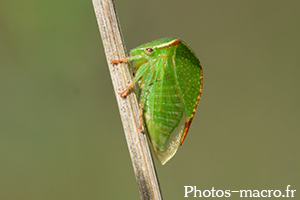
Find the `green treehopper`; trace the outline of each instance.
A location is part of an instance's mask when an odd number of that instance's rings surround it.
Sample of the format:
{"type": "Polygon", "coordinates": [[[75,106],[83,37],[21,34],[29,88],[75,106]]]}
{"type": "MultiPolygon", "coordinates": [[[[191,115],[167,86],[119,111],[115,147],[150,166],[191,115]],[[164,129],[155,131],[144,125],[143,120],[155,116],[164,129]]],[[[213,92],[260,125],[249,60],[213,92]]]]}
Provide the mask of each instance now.
{"type": "Polygon", "coordinates": [[[201,65],[199,60],[191,48],[184,42],[180,39],[176,38],[163,38],[144,44],[131,50],[131,56],[120,60],[111,60],[112,64],[116,63],[132,61],[132,64],[135,69],[135,75],[133,80],[127,88],[123,92],[119,93],[121,97],[138,81],[138,86],[141,90],[139,100],[141,125],[138,129],[142,129],[143,119],[144,118],[150,140],[155,154],[157,158],[163,165],[174,156],[180,144],[182,144],[186,136],[190,126],[200,99],[203,85],[203,74],[201,65]]]}

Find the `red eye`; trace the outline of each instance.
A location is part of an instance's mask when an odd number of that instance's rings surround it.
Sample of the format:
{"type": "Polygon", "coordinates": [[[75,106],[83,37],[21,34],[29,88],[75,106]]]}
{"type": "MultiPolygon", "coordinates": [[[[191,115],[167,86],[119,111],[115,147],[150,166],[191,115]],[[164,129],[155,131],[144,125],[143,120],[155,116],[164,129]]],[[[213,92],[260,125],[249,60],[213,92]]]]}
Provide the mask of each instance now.
{"type": "Polygon", "coordinates": [[[147,47],[146,49],[145,47],[145,52],[150,55],[153,54],[153,50],[154,51],[152,47],[147,47]]]}

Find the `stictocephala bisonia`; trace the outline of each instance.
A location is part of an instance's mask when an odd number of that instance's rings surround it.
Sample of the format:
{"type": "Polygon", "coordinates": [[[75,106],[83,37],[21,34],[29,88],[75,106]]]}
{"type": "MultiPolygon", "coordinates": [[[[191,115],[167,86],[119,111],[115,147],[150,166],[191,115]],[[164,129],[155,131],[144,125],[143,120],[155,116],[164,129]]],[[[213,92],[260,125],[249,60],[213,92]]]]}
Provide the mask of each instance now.
{"type": "Polygon", "coordinates": [[[144,44],[130,51],[131,56],[120,60],[111,60],[112,64],[131,61],[136,73],[133,80],[130,84],[123,92],[119,93],[121,97],[137,82],[140,89],[141,88],[139,105],[140,107],[140,116],[141,124],[139,129],[142,129],[143,119],[144,118],[150,140],[157,158],[163,165],[174,156],[179,145],[183,143],[188,131],[195,113],[201,95],[203,82],[203,74],[201,65],[199,60],[191,48],[184,42],[180,39],[176,38],[163,38],[144,44]]]}

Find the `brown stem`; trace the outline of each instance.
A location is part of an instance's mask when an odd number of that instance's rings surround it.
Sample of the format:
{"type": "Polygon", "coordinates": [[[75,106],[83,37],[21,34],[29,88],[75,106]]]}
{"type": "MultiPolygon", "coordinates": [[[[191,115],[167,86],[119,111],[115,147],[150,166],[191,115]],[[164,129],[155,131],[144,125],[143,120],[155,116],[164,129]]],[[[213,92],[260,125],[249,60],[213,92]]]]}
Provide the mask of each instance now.
{"type": "Polygon", "coordinates": [[[113,2],[113,0],[93,0],[93,4],[101,35],[109,68],[118,105],[126,139],[136,179],[139,189],[141,199],[146,200],[150,199],[157,200],[161,200],[162,197],[158,180],[147,141],[146,135],[141,133],[138,127],[140,123],[139,116],[139,108],[135,92],[129,93],[126,98],[122,98],[117,94],[123,91],[128,86],[131,81],[130,73],[127,63],[111,64],[111,60],[119,60],[126,57],[124,44],[121,33],[113,2]]]}

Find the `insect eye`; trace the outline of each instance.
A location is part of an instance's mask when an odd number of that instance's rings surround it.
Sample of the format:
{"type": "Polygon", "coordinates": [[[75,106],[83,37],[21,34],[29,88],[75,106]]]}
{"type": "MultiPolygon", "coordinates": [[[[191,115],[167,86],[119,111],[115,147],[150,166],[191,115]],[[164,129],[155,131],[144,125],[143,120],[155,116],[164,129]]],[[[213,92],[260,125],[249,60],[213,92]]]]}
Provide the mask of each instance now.
{"type": "Polygon", "coordinates": [[[150,55],[153,54],[154,51],[152,47],[147,47],[146,49],[145,47],[145,52],[150,55]]]}

